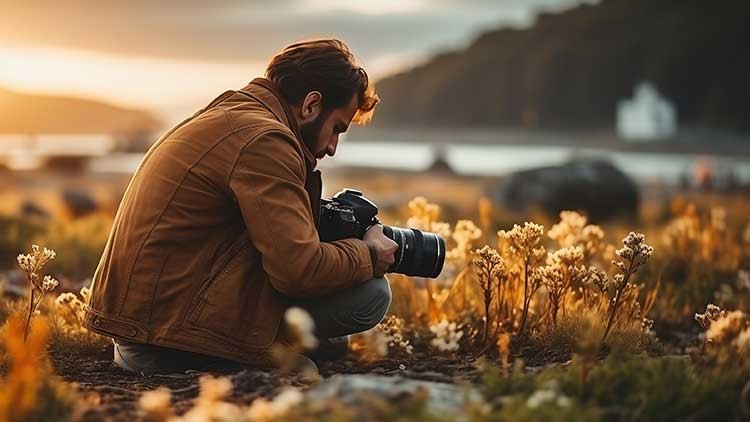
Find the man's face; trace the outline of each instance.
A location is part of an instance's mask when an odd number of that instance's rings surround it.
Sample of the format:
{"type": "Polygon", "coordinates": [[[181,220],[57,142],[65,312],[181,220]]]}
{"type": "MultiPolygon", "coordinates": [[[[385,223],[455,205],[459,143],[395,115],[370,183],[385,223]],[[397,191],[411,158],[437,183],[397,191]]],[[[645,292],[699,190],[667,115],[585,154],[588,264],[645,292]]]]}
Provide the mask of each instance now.
{"type": "Polygon", "coordinates": [[[358,100],[357,95],[354,95],[346,106],[331,110],[325,110],[319,114],[315,120],[310,123],[304,124],[300,127],[300,133],[303,139],[302,140],[308,148],[318,160],[324,158],[326,155],[333,156],[336,152],[340,134],[346,132],[358,108],[358,100]]]}

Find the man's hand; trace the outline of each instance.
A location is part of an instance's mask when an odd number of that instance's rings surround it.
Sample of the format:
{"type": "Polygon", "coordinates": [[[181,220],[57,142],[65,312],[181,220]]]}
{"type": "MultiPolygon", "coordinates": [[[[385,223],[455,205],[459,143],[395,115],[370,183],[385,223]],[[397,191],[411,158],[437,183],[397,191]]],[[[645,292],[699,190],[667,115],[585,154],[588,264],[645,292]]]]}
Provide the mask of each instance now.
{"type": "Polygon", "coordinates": [[[398,244],[383,234],[383,229],[382,225],[378,224],[371,227],[365,234],[363,239],[368,245],[368,247],[374,247],[377,252],[373,264],[373,277],[382,277],[395,260],[394,255],[398,248],[398,244]]]}

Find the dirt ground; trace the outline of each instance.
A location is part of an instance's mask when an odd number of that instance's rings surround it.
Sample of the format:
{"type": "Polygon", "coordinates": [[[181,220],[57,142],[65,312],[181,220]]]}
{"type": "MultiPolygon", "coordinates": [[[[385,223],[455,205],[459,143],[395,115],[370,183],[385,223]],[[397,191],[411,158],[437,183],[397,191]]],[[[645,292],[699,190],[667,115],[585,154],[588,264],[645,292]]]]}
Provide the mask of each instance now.
{"type": "MultiPolygon", "coordinates": [[[[95,406],[84,415],[84,420],[98,420],[133,421],[137,414],[137,402],[142,392],[165,386],[172,391],[173,408],[178,413],[183,413],[192,406],[192,400],[199,394],[198,381],[202,373],[189,371],[184,374],[143,376],[122,370],[112,362],[112,348],[108,347],[93,355],[79,355],[67,353],[54,353],[50,356],[56,373],[65,381],[75,385],[81,397],[89,398],[95,406]]],[[[318,365],[322,379],[338,374],[369,373],[383,375],[398,375],[414,379],[450,383],[464,382],[475,383],[479,381],[480,374],[474,365],[475,357],[451,357],[429,356],[416,353],[407,359],[387,359],[372,363],[360,362],[353,354],[337,362],[323,362],[318,365]]],[[[305,389],[314,385],[301,375],[288,374],[251,368],[237,372],[215,372],[211,374],[229,376],[234,386],[230,401],[248,406],[258,396],[273,397],[282,387],[293,386],[305,389]]]]}
{"type": "MultiPolygon", "coordinates": [[[[179,415],[192,407],[192,401],[199,393],[198,380],[204,373],[188,371],[184,374],[143,376],[122,370],[112,362],[112,347],[106,347],[96,354],[80,355],[65,353],[53,353],[50,357],[57,374],[64,380],[75,385],[81,397],[88,398],[96,404],[84,416],[84,420],[100,420],[133,421],[138,414],[137,403],[142,392],[164,386],[172,390],[172,407],[179,415]]],[[[438,356],[416,352],[407,358],[388,358],[372,363],[364,362],[351,352],[344,360],[318,363],[322,380],[337,374],[369,373],[388,376],[398,375],[412,379],[448,383],[465,383],[476,384],[481,382],[481,374],[475,364],[478,357],[470,355],[438,356]]],[[[229,376],[234,386],[230,401],[247,406],[259,396],[274,397],[283,387],[292,386],[304,389],[312,387],[315,383],[298,374],[283,374],[276,370],[271,371],[251,368],[236,372],[211,372],[212,376],[229,376]]],[[[666,354],[683,354],[691,347],[695,347],[698,341],[695,333],[661,326],[666,354]]],[[[526,361],[528,370],[541,369],[546,363],[526,361]]]]}

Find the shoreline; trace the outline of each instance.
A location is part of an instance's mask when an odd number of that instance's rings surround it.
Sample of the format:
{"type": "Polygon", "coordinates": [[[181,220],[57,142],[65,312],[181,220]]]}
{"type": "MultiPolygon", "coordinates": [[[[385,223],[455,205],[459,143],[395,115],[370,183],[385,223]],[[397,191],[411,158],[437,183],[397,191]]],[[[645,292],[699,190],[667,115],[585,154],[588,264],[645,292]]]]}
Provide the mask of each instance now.
{"type": "Polygon", "coordinates": [[[576,149],[589,148],[622,152],[684,154],[741,157],[750,157],[750,134],[707,128],[681,128],[673,138],[656,141],[626,141],[619,139],[612,129],[582,129],[552,130],[513,128],[467,128],[411,127],[385,128],[356,127],[344,142],[358,143],[365,142],[379,142],[424,144],[438,147],[454,145],[498,146],[561,147],[576,149]]]}

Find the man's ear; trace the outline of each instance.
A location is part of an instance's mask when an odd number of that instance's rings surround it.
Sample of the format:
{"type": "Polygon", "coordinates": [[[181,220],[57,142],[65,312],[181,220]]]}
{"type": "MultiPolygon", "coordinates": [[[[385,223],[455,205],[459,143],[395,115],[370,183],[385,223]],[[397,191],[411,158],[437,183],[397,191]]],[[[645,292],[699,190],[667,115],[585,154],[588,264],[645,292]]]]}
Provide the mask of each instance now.
{"type": "Polygon", "coordinates": [[[318,91],[311,91],[306,96],[302,102],[300,111],[300,119],[301,123],[309,123],[315,120],[322,112],[322,94],[318,91]]]}

